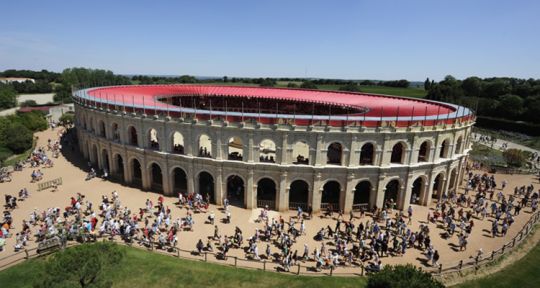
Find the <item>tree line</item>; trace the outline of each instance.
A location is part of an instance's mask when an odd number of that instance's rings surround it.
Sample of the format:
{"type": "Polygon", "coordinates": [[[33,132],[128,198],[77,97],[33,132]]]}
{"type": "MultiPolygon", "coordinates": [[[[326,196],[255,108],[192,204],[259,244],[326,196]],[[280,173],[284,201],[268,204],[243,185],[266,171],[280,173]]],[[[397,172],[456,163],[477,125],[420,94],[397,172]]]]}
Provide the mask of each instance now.
{"type": "Polygon", "coordinates": [[[540,123],[540,79],[523,79],[503,77],[486,78],[482,79],[478,77],[469,77],[463,80],[459,80],[449,75],[439,82],[431,81],[428,77],[424,83],[424,87],[428,92],[426,98],[433,100],[455,103],[467,106],[475,109],[477,114],[481,116],[488,116],[513,120],[526,121],[533,123],[540,123]]]}
{"type": "Polygon", "coordinates": [[[0,77],[10,77],[31,78],[35,80],[35,82],[30,81],[18,82],[12,82],[8,84],[13,87],[16,92],[21,94],[28,93],[51,93],[53,90],[53,85],[57,82],[60,75],[59,73],[53,72],[46,70],[37,71],[27,70],[20,70],[11,69],[0,72],[0,77]]]}

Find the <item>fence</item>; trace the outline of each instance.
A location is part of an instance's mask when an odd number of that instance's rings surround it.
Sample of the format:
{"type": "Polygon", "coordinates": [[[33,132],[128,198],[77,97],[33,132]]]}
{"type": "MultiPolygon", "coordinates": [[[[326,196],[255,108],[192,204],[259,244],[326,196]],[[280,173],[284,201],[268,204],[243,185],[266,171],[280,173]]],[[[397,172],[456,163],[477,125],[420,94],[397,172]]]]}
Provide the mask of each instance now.
{"type": "MultiPolygon", "coordinates": [[[[354,273],[349,269],[343,272],[333,266],[324,266],[320,269],[316,268],[316,262],[311,260],[291,265],[288,271],[283,268],[280,262],[267,259],[256,260],[251,258],[243,258],[235,256],[223,257],[222,253],[218,253],[205,251],[201,253],[191,250],[187,250],[174,247],[164,247],[167,249],[157,249],[156,244],[152,242],[147,246],[137,245],[109,239],[111,241],[128,246],[157,252],[161,254],[183,259],[196,260],[235,267],[260,270],[264,271],[283,272],[288,274],[301,275],[352,276],[364,276],[366,272],[362,262],[354,262],[349,266],[337,266],[340,267],[356,268],[358,272],[354,273]],[[313,265],[304,265],[309,262],[313,265]]],[[[469,271],[477,271],[482,267],[497,260],[503,255],[511,251],[529,235],[533,229],[534,225],[540,221],[540,211],[537,211],[515,237],[499,249],[486,254],[460,261],[454,264],[436,267],[427,269],[426,271],[432,273],[435,277],[439,277],[453,273],[461,273],[469,271]]],[[[25,260],[53,252],[55,250],[51,250],[46,253],[37,253],[37,248],[26,249],[0,259],[0,263],[8,262],[0,265],[0,270],[4,269],[25,260]]],[[[78,242],[70,242],[67,247],[78,245],[78,242]]],[[[108,240],[102,237],[103,241],[108,240]]]]}
{"type": "Polygon", "coordinates": [[[268,207],[270,209],[275,209],[276,206],[275,205],[276,202],[273,200],[259,200],[258,198],[257,203],[257,207],[259,208],[263,208],[268,207]]]}

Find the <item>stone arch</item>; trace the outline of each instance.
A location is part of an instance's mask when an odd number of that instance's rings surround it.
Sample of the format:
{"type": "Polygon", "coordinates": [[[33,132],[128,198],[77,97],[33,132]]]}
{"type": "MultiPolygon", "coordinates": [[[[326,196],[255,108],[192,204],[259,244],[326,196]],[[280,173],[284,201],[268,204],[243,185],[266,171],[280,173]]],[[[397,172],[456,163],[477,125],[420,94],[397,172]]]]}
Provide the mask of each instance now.
{"type": "Polygon", "coordinates": [[[128,142],[129,144],[134,146],[138,146],[138,135],[136,127],[131,125],[131,126],[128,127],[128,142]]]}
{"type": "Polygon", "coordinates": [[[437,201],[441,199],[443,194],[444,180],[445,176],[444,172],[439,172],[435,178],[433,182],[432,197],[432,201],[437,201]]]}
{"type": "Polygon", "coordinates": [[[456,186],[457,178],[457,168],[453,168],[450,173],[449,184],[448,188],[450,192],[451,191],[455,191],[457,184],[456,186]]]}
{"type": "Polygon", "coordinates": [[[182,134],[178,131],[174,131],[171,136],[172,150],[173,153],[180,154],[185,154],[184,143],[184,138],[182,134]]]}
{"type": "Polygon", "coordinates": [[[360,153],[360,165],[374,165],[375,151],[375,146],[373,143],[369,142],[362,145],[360,153]]]}
{"type": "Polygon", "coordinates": [[[369,180],[360,180],[355,187],[353,201],[353,210],[355,211],[359,211],[362,209],[366,210],[369,206],[370,198],[373,185],[372,184],[369,180]]]}
{"type": "Polygon", "coordinates": [[[276,155],[276,146],[275,142],[270,139],[265,139],[260,142],[259,147],[259,152],[260,156],[259,157],[259,161],[262,162],[275,163],[276,155]]]}
{"type": "Polygon", "coordinates": [[[262,177],[257,183],[257,208],[263,208],[268,207],[269,209],[276,210],[277,191],[277,187],[276,183],[273,179],[266,177],[262,177]]]}
{"type": "Polygon", "coordinates": [[[188,191],[187,184],[187,175],[186,170],[179,166],[173,166],[171,169],[170,174],[170,178],[172,181],[172,187],[173,193],[176,197],[180,194],[186,195],[188,191]]]}
{"type": "Polygon", "coordinates": [[[332,142],[327,148],[327,164],[342,165],[343,151],[343,146],[341,143],[337,142],[332,142]]]}
{"type": "Polygon", "coordinates": [[[152,190],[157,192],[159,193],[163,193],[163,189],[164,185],[163,181],[164,179],[161,166],[156,162],[152,162],[148,165],[150,180],[150,185],[152,190]]]}
{"type": "Polygon", "coordinates": [[[301,140],[296,142],[293,145],[293,160],[294,158],[293,164],[304,164],[309,165],[309,148],[310,150],[309,144],[305,141],[301,140]]]}
{"type": "Polygon", "coordinates": [[[92,153],[90,158],[93,166],[98,166],[99,164],[98,157],[99,157],[97,144],[93,143],[95,144],[92,144],[91,153],[92,153]]]}
{"type": "Polygon", "coordinates": [[[111,133],[113,141],[120,142],[120,138],[119,125],[115,122],[114,121],[111,125],[111,133]]]}
{"type": "Polygon", "coordinates": [[[332,208],[333,211],[338,211],[336,210],[341,209],[340,205],[341,191],[341,185],[338,181],[334,180],[327,180],[323,186],[321,198],[321,209],[332,208]]]}
{"type": "Polygon", "coordinates": [[[101,150],[101,158],[102,162],[101,166],[104,171],[106,170],[108,174],[109,174],[111,170],[111,166],[110,164],[108,150],[104,148],[104,149],[101,150]]]}
{"type": "Polygon", "coordinates": [[[211,139],[208,135],[204,134],[200,134],[198,141],[199,153],[198,152],[199,157],[204,157],[211,158],[212,156],[212,144],[211,139]]]}
{"type": "Polygon", "coordinates": [[[228,160],[242,161],[243,159],[243,155],[244,147],[243,142],[241,138],[237,136],[232,136],[234,137],[229,138],[227,144],[228,142],[228,149],[227,154],[228,152],[228,160]]]}
{"type": "Polygon", "coordinates": [[[125,179],[124,162],[123,157],[119,154],[114,154],[113,158],[115,170],[114,168],[114,176],[120,177],[118,178],[123,181],[125,179]]]}
{"type": "Polygon", "coordinates": [[[428,162],[431,148],[431,142],[428,140],[424,140],[426,141],[423,141],[419,148],[418,157],[418,162],[428,162]]]}
{"type": "Polygon", "coordinates": [[[440,147],[439,154],[439,158],[448,158],[450,150],[450,146],[449,148],[450,143],[450,139],[448,138],[442,142],[442,143],[440,147]]]}
{"type": "Polygon", "coordinates": [[[455,154],[461,154],[463,142],[463,137],[460,135],[457,139],[456,141],[455,154]]]}
{"type": "Polygon", "coordinates": [[[291,182],[289,192],[289,208],[294,210],[300,207],[305,211],[307,211],[309,206],[309,186],[308,182],[302,179],[298,179],[291,182]]]}
{"type": "Polygon", "coordinates": [[[397,206],[399,201],[400,197],[401,184],[399,179],[392,179],[387,182],[385,186],[384,201],[384,206],[388,208],[392,208],[394,207],[390,207],[391,203],[395,204],[392,206],[397,206]]]}
{"type": "Polygon", "coordinates": [[[106,130],[105,123],[102,119],[98,120],[98,136],[105,138],[106,138],[106,130]]]}
{"type": "Polygon", "coordinates": [[[150,128],[148,131],[147,135],[148,137],[148,147],[155,150],[160,150],[160,146],[159,137],[158,131],[154,128],[150,128]]]}
{"type": "Polygon", "coordinates": [[[232,174],[227,177],[227,198],[230,204],[236,206],[244,208],[245,206],[245,196],[246,192],[244,179],[240,175],[232,174]]]}
{"type": "Polygon", "coordinates": [[[204,197],[208,196],[210,197],[209,202],[215,204],[216,197],[215,194],[215,183],[213,175],[210,172],[206,171],[200,171],[197,176],[198,182],[198,186],[199,190],[198,193],[204,197]]]}
{"type": "Polygon", "coordinates": [[[404,162],[405,156],[406,144],[400,141],[401,142],[396,143],[392,148],[391,157],[390,162],[392,163],[399,164],[403,164],[404,162]]]}
{"type": "Polygon", "coordinates": [[[409,199],[409,203],[412,204],[420,204],[422,200],[426,186],[427,181],[426,176],[420,176],[415,179],[415,180],[412,185],[411,190],[411,198],[409,199]]]}
{"type": "Polygon", "coordinates": [[[142,178],[143,178],[141,162],[135,157],[131,158],[129,162],[130,164],[129,166],[131,170],[132,182],[135,186],[143,187],[142,186],[142,178]]]}

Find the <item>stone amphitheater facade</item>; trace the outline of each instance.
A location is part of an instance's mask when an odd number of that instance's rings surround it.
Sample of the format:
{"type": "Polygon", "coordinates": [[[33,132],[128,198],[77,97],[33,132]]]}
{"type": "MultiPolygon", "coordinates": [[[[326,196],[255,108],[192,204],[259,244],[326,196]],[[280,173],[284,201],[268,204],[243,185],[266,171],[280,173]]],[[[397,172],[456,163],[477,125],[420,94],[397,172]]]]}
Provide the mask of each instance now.
{"type": "Polygon", "coordinates": [[[119,181],[151,191],[171,196],[181,193],[199,193],[207,196],[217,205],[221,205],[226,197],[232,203],[249,209],[267,206],[278,211],[311,207],[315,213],[330,206],[335,210],[340,209],[345,212],[366,208],[381,207],[388,201],[394,201],[399,209],[406,209],[411,204],[428,205],[456,188],[463,175],[470,146],[472,120],[430,125],[408,125],[404,127],[385,122],[376,127],[346,125],[338,127],[330,125],[298,125],[286,121],[270,124],[262,123],[255,118],[233,122],[228,117],[201,118],[196,115],[160,113],[152,111],[127,110],[116,104],[102,106],[74,93],[77,134],[81,153],[99,169],[105,169],[119,181]]]}

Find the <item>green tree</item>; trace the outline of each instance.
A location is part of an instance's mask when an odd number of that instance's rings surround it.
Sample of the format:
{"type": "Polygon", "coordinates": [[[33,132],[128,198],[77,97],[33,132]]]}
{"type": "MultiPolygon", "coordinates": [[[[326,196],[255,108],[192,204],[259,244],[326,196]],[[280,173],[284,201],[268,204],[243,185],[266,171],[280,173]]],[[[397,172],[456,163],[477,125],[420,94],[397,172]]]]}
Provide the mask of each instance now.
{"type": "Polygon", "coordinates": [[[298,88],[298,84],[297,84],[293,82],[289,82],[287,85],[288,88],[298,88]]]}
{"type": "Polygon", "coordinates": [[[29,100],[24,101],[20,103],[19,104],[20,107],[29,107],[36,106],[38,105],[36,101],[34,100],[29,99],[29,100]]]}
{"type": "Polygon", "coordinates": [[[63,113],[59,119],[60,124],[65,126],[65,125],[74,123],[75,117],[76,116],[72,113],[63,113]]]}
{"type": "Polygon", "coordinates": [[[86,244],[67,249],[55,254],[47,260],[44,277],[36,282],[36,287],[112,287],[112,282],[107,277],[108,273],[113,273],[112,269],[120,264],[125,253],[118,245],[111,243],[96,243],[92,244],[86,244]]]}
{"type": "Polygon", "coordinates": [[[304,81],[301,85],[300,87],[304,89],[318,89],[317,85],[312,81],[304,81]]]}
{"type": "Polygon", "coordinates": [[[429,78],[426,78],[425,82],[424,83],[424,90],[429,91],[431,87],[431,80],[430,82],[429,78]]]}
{"type": "Polygon", "coordinates": [[[33,133],[25,126],[19,122],[10,122],[3,130],[1,135],[4,139],[5,146],[13,152],[13,153],[18,154],[23,152],[31,148],[33,139],[33,133]]]}
{"type": "Polygon", "coordinates": [[[16,98],[17,94],[16,90],[10,85],[8,85],[0,84],[0,109],[6,109],[10,108],[15,107],[17,102],[16,98]]]}
{"type": "Polygon", "coordinates": [[[338,89],[341,91],[359,92],[360,92],[360,90],[359,85],[358,85],[354,83],[349,83],[349,84],[342,86],[338,89]]]}
{"type": "Polygon", "coordinates": [[[420,270],[411,264],[406,265],[386,266],[379,272],[369,275],[367,286],[369,288],[419,288],[444,288],[444,285],[432,277],[432,275],[426,272],[420,270]]]}
{"type": "Polygon", "coordinates": [[[476,77],[469,77],[462,81],[462,88],[465,95],[466,96],[473,97],[477,97],[481,96],[482,92],[482,82],[480,78],[476,77]]]}
{"type": "Polygon", "coordinates": [[[524,165],[526,161],[526,157],[523,152],[522,150],[516,149],[510,148],[512,149],[508,149],[503,152],[503,156],[508,165],[516,167],[520,167],[524,165]]]}
{"type": "Polygon", "coordinates": [[[501,97],[500,97],[499,101],[500,103],[499,107],[500,113],[499,117],[510,118],[516,118],[522,114],[524,109],[523,106],[524,102],[522,98],[516,95],[505,95],[501,97]]]}

